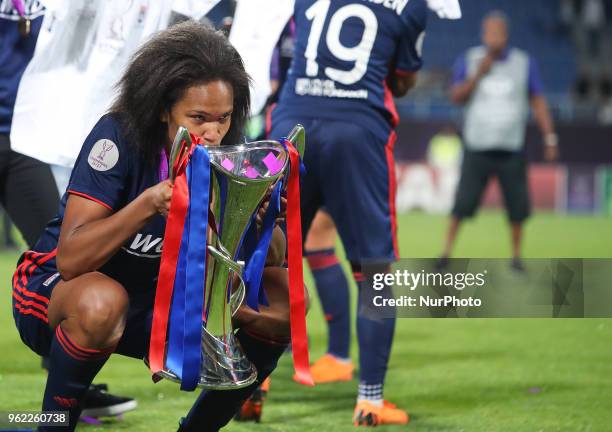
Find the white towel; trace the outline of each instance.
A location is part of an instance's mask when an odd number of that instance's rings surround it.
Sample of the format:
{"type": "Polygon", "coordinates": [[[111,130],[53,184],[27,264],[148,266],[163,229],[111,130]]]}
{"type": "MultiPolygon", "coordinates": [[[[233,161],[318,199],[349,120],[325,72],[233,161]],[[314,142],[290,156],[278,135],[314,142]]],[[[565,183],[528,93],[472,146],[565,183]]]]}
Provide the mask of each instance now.
{"type": "Polygon", "coordinates": [[[462,15],[459,0],[427,0],[428,7],[437,14],[440,18],[445,19],[460,19],[462,15]]]}
{"type": "Polygon", "coordinates": [[[166,0],[138,0],[130,2],[123,0],[45,0],[46,11],[35,52],[21,80],[14,111],[11,132],[11,145],[13,150],[51,164],[71,167],[74,163],[85,138],[93,126],[109,107],[116,95],[114,85],[121,76],[131,56],[145,40],[157,31],[166,28],[172,9],[197,19],[221,0],[170,1],[166,0]]]}
{"type": "Polygon", "coordinates": [[[270,64],[274,48],[285,26],[293,14],[294,0],[239,0],[237,6],[230,36],[230,40],[242,57],[246,69],[253,81],[253,85],[251,89],[251,114],[257,114],[263,107],[270,92],[270,64]]]}

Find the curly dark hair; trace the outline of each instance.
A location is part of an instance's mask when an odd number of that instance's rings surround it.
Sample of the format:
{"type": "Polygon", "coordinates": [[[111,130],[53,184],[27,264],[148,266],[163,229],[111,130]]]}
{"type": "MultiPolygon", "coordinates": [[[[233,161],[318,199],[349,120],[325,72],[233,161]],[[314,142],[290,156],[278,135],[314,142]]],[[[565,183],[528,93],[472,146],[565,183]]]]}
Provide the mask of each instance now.
{"type": "Polygon", "coordinates": [[[221,144],[235,144],[240,141],[245,123],[249,114],[250,104],[249,84],[250,80],[240,56],[224,34],[209,27],[194,21],[185,21],[159,33],[143,45],[134,55],[123,76],[116,86],[119,94],[109,112],[118,114],[123,124],[126,138],[144,158],[148,163],[155,164],[158,160],[161,150],[167,142],[167,124],[160,120],[161,114],[169,111],[190,87],[218,80],[226,82],[232,86],[234,95],[233,110],[230,128],[221,144]]]}

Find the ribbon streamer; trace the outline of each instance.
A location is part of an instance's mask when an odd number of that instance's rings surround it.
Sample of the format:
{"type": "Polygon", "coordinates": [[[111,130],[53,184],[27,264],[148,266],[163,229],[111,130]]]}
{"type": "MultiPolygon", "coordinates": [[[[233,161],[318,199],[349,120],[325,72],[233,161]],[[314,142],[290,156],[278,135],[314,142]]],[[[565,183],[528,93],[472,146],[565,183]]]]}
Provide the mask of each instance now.
{"type": "Polygon", "coordinates": [[[289,140],[282,140],[289,153],[290,163],[289,177],[287,183],[287,220],[288,264],[290,311],[290,322],[293,360],[297,379],[301,384],[313,386],[314,383],[310,372],[306,323],[305,291],[303,279],[302,242],[300,206],[300,157],[298,152],[289,140]]]}
{"type": "Polygon", "coordinates": [[[255,223],[253,219],[246,235],[250,237],[245,243],[247,250],[248,261],[244,273],[244,279],[248,290],[247,299],[247,305],[256,311],[259,311],[259,303],[267,304],[264,292],[261,288],[261,282],[266,259],[271,241],[276,220],[280,212],[280,198],[282,182],[278,182],[271,194],[270,201],[263,220],[260,237],[256,244],[251,237],[256,236],[255,223]]]}
{"type": "Polygon", "coordinates": [[[194,148],[191,160],[190,193],[194,199],[190,201],[188,241],[187,245],[186,284],[185,295],[183,299],[184,309],[183,363],[182,365],[181,390],[193,391],[199,382],[201,359],[201,351],[202,313],[204,302],[204,287],[206,272],[206,245],[208,226],[209,196],[210,190],[210,160],[207,152],[204,147],[198,145],[194,148]]]}
{"type": "MultiPolygon", "coordinates": [[[[171,305],[168,317],[168,341],[166,355],[166,367],[173,371],[181,380],[183,376],[184,340],[186,319],[185,314],[186,280],[187,256],[189,240],[190,222],[190,216],[192,201],[190,195],[189,200],[189,205],[185,220],[178,257],[172,295],[171,305]]],[[[186,168],[186,176],[189,192],[191,189],[191,176],[192,170],[189,163],[186,168]]]]}
{"type": "Polygon", "coordinates": [[[189,196],[186,169],[187,160],[183,159],[180,164],[173,168],[175,175],[169,215],[166,224],[160,267],[155,299],[149,351],[149,360],[150,370],[154,373],[160,372],[164,366],[164,358],[170,308],[180,249],[189,202],[189,196]]]}

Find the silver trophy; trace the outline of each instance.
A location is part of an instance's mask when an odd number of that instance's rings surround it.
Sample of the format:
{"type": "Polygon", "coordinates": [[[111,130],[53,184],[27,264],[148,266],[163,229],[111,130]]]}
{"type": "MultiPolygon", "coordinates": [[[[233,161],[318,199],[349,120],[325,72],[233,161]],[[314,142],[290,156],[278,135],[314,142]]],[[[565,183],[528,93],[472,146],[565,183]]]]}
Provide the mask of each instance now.
{"type": "MultiPolygon", "coordinates": [[[[201,365],[198,387],[209,389],[235,389],[250,385],[256,380],[257,370],[245,355],[234,333],[232,325],[232,317],[242,303],[245,296],[245,284],[242,277],[245,263],[237,257],[242,240],[253,216],[268,193],[285,174],[289,166],[289,156],[283,145],[276,141],[259,141],[239,145],[206,147],[211,163],[210,209],[212,214],[206,247],[208,254],[205,280],[202,284],[205,299],[201,343],[201,365]]],[[[192,142],[186,129],[180,127],[170,154],[171,168],[177,159],[186,157],[192,142]]],[[[304,128],[298,125],[289,135],[291,142],[303,152],[304,146],[304,128]]],[[[164,368],[158,375],[179,383],[179,377],[165,364],[164,368]]]]}

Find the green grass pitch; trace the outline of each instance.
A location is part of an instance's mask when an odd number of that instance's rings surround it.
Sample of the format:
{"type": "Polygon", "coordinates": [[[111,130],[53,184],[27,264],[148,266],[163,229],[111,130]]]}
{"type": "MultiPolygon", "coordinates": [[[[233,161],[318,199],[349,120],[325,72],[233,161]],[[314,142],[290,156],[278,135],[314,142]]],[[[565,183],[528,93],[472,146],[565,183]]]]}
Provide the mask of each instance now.
{"type": "MultiPolygon", "coordinates": [[[[604,319],[483,319],[462,320],[444,319],[399,320],[385,390],[385,397],[409,411],[412,420],[407,427],[381,427],[386,430],[469,432],[612,431],[612,321],[604,319]]],[[[293,383],[291,359],[285,355],[273,377],[271,393],[265,405],[263,421],[260,425],[231,423],[227,430],[235,432],[250,431],[352,431],[351,419],[358,381],[306,388],[293,383]]],[[[196,395],[178,391],[177,385],[165,382],[153,384],[142,362],[114,355],[98,377],[96,382],[107,382],[113,392],[137,397],[140,406],[121,421],[109,421],[103,426],[80,425],[82,431],[174,431],[179,417],[185,413],[196,395]]],[[[1,293],[0,302],[0,410],[39,410],[45,379],[39,359],[20,342],[11,314],[10,280],[18,253],[0,253],[1,293]]],[[[612,219],[537,214],[527,224],[524,252],[526,257],[612,257],[612,219]]],[[[507,257],[510,249],[509,235],[503,216],[496,212],[484,212],[461,231],[455,255],[466,257],[507,257]]],[[[401,256],[406,257],[434,257],[440,251],[447,218],[412,213],[399,218],[401,256]]],[[[324,353],[326,336],[321,312],[316,299],[308,318],[312,360],[324,353]]],[[[357,346],[353,342],[352,355],[357,359],[357,346]]]]}

